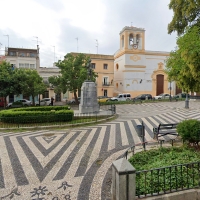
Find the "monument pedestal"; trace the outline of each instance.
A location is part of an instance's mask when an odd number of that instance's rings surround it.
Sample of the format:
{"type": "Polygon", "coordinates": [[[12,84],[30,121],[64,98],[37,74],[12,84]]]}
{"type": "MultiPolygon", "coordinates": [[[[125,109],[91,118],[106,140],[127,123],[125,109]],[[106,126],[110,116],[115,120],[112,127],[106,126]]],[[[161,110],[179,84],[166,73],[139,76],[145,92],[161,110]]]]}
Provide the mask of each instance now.
{"type": "Polygon", "coordinates": [[[82,113],[90,113],[99,112],[99,105],[97,99],[97,93],[96,84],[94,82],[90,81],[85,81],[82,86],[81,89],[81,101],[79,105],[79,112],[82,113]]]}

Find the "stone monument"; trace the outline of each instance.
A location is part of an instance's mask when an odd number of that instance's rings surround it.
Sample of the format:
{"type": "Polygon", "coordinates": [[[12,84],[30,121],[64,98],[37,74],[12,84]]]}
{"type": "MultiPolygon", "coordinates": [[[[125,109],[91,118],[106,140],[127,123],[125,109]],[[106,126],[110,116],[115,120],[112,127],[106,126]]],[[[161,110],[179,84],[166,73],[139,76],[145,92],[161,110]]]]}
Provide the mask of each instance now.
{"type": "Polygon", "coordinates": [[[89,60],[89,61],[86,67],[87,67],[87,80],[82,84],[81,91],[81,101],[79,105],[79,112],[82,113],[90,113],[99,112],[99,105],[97,99],[97,90],[96,85],[92,80],[91,82],[92,73],[91,60],[89,60]]]}

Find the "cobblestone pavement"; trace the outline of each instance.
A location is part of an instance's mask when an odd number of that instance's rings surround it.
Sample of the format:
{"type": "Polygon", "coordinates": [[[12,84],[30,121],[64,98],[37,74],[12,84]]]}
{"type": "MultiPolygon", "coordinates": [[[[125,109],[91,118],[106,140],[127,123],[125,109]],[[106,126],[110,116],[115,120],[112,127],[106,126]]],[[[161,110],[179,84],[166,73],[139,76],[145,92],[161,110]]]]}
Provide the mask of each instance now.
{"type": "Polygon", "coordinates": [[[18,200],[41,200],[45,199],[52,200],[85,200],[110,199],[111,172],[110,167],[113,161],[123,155],[127,148],[141,142],[136,133],[135,127],[143,121],[145,125],[145,138],[149,143],[154,142],[153,137],[152,128],[161,123],[179,122],[185,119],[193,118],[194,119],[199,119],[200,102],[190,102],[190,109],[184,109],[184,102],[168,102],[161,103],[126,105],[117,105],[116,107],[119,117],[114,121],[89,127],[58,130],[48,130],[17,132],[0,132],[0,200],[5,200],[9,199],[18,200]]]}

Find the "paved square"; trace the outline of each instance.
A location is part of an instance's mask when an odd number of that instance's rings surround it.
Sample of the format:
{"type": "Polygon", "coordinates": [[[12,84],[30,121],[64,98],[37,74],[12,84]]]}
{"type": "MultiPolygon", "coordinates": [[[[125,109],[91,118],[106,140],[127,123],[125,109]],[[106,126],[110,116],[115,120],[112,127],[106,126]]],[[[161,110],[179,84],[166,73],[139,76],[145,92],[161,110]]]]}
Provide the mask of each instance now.
{"type": "Polygon", "coordinates": [[[199,113],[200,109],[200,102],[190,102],[190,109],[184,109],[184,102],[164,102],[162,103],[150,103],[127,105],[117,105],[116,108],[119,116],[115,121],[88,127],[71,129],[53,130],[28,131],[19,133],[13,132],[4,132],[0,129],[0,200],[8,199],[19,200],[40,200],[44,199],[53,200],[72,199],[85,200],[110,199],[110,184],[111,186],[110,167],[112,162],[121,156],[125,152],[127,148],[141,142],[141,140],[136,133],[135,127],[143,121],[145,125],[145,138],[149,143],[154,142],[153,137],[152,129],[160,123],[177,123],[185,119],[200,119],[199,113]]]}

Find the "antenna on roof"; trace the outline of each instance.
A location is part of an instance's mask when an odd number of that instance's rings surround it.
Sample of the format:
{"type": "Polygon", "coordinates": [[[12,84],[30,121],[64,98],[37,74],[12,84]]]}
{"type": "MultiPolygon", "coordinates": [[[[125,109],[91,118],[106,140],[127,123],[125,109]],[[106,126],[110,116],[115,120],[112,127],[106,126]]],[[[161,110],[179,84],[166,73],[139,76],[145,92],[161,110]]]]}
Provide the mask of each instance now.
{"type": "Polygon", "coordinates": [[[96,38],[96,43],[97,41],[96,45],[97,49],[97,55],[98,53],[98,44],[99,46],[98,41],[96,38]]]}
{"type": "Polygon", "coordinates": [[[37,36],[32,36],[36,38],[37,39],[32,41],[37,41],[37,46],[39,42],[42,42],[40,41],[39,41],[37,36]]]}
{"type": "Polygon", "coordinates": [[[77,53],[78,51],[78,38],[79,37],[75,38],[77,41],[77,53]]]}

